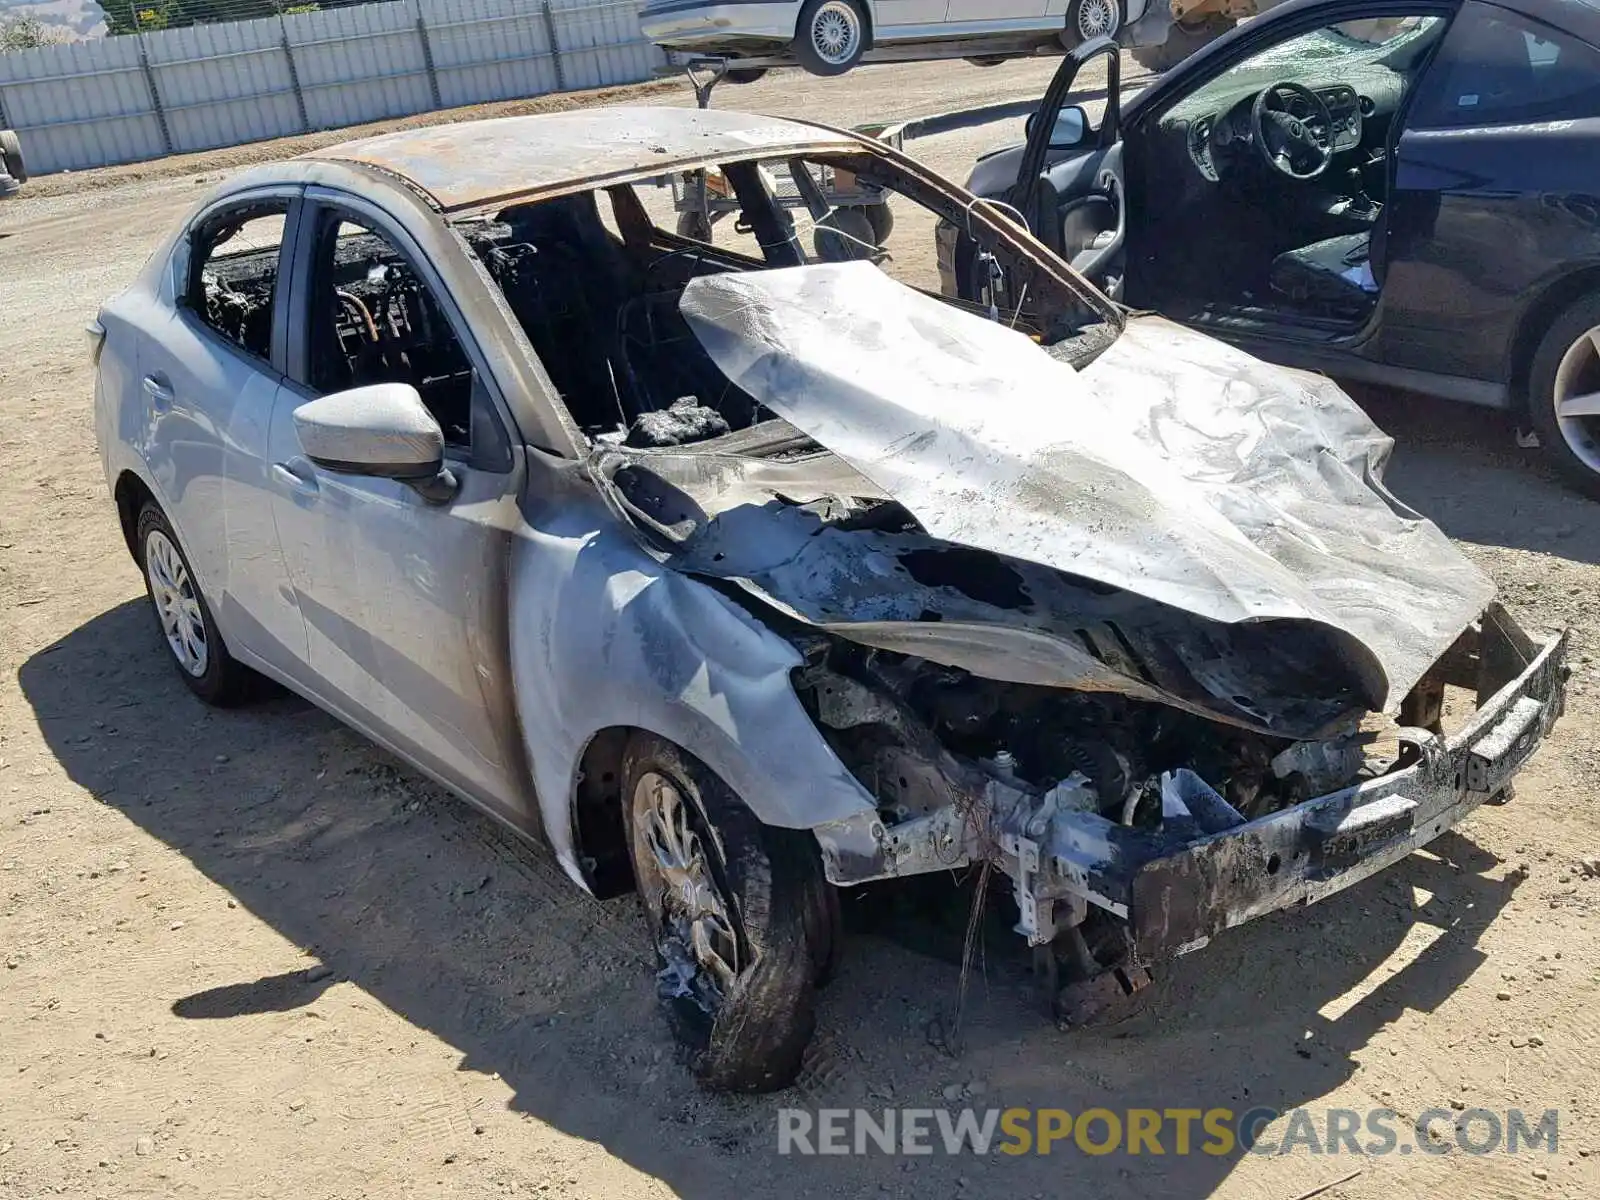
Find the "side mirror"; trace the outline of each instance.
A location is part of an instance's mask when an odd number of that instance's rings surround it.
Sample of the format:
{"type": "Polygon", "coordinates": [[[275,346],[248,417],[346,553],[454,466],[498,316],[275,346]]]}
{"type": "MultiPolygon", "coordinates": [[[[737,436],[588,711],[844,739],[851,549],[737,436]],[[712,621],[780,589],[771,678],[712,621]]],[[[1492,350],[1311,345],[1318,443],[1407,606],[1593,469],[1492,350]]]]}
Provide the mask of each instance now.
{"type": "Polygon", "coordinates": [[[456,479],[443,463],[444,437],[438,422],[425,407],[416,389],[408,384],[384,383],[335,393],[300,405],[293,414],[297,435],[306,456],[319,467],[335,473],[395,479],[411,485],[428,501],[441,504],[455,495],[456,479]]]}
{"type": "MultiPolygon", "coordinates": [[[[1050,149],[1072,149],[1083,143],[1087,137],[1089,126],[1087,115],[1083,107],[1074,105],[1062,108],[1058,113],[1050,141],[1050,149]]],[[[1030,140],[1038,120],[1037,112],[1027,118],[1025,129],[1030,140]]]]}

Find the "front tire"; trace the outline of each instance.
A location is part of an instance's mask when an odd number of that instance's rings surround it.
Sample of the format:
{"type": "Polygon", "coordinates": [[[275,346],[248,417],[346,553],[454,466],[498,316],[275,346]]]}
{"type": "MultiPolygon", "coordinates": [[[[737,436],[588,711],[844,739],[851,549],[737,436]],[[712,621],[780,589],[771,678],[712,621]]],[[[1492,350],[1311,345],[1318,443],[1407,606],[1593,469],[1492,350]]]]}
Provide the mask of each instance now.
{"type": "Polygon", "coordinates": [[[814,1029],[814,989],[833,958],[833,918],[818,908],[830,897],[814,841],[807,833],[765,826],[724,782],[696,759],[664,739],[641,733],[630,740],[621,771],[628,842],[649,931],[658,958],[657,991],[670,1025],[696,1077],[706,1087],[720,1091],[769,1092],[789,1085],[799,1072],[803,1053],[814,1029]]]}
{"type": "Polygon", "coordinates": [[[737,85],[745,85],[755,83],[768,75],[769,68],[729,68],[724,77],[727,82],[737,85]]]}
{"type": "Polygon", "coordinates": [[[26,183],[29,178],[20,141],[16,133],[10,130],[0,130],[0,164],[3,164],[4,173],[10,175],[19,184],[26,183]]]}
{"type": "Polygon", "coordinates": [[[870,29],[864,8],[857,0],[808,0],[799,18],[793,47],[796,59],[805,70],[814,75],[828,77],[842,75],[858,64],[870,45],[870,29]]]}
{"type": "Polygon", "coordinates": [[[231,656],[212,616],[211,611],[176,534],[164,514],[154,504],[147,504],[139,514],[136,531],[139,561],[157,624],[174,664],[187,687],[204,702],[221,707],[234,706],[249,698],[258,677],[231,656]]]}
{"type": "Polygon", "coordinates": [[[1553,323],[1531,361],[1528,399],[1531,421],[1544,449],[1575,488],[1600,501],[1600,294],[1574,303],[1553,323]]]}

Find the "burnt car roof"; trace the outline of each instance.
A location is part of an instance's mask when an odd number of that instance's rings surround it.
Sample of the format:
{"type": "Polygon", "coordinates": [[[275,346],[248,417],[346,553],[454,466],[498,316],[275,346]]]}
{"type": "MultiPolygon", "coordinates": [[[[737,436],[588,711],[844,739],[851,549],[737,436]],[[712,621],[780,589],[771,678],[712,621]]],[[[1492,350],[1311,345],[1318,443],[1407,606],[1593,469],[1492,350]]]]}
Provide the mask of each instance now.
{"type": "Polygon", "coordinates": [[[397,132],[320,149],[301,158],[343,160],[375,167],[404,179],[428,195],[445,211],[463,210],[570,189],[699,162],[801,150],[857,148],[861,143],[844,133],[791,120],[724,111],[661,107],[613,107],[549,114],[501,118],[397,132]]]}

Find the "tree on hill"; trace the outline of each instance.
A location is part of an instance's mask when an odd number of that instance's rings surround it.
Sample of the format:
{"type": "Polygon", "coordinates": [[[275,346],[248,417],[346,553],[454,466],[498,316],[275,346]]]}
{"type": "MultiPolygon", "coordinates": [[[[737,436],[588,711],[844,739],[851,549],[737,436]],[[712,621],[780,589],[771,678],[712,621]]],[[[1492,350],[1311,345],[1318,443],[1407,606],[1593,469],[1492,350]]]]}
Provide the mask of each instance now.
{"type": "Polygon", "coordinates": [[[332,7],[341,7],[364,0],[325,0],[321,3],[307,3],[302,0],[109,0],[104,9],[109,33],[113,35],[153,31],[190,25],[256,19],[332,7]]]}
{"type": "Polygon", "coordinates": [[[0,17],[0,52],[9,52],[57,44],[68,40],[65,31],[31,14],[24,14],[14,17],[0,17]]]}

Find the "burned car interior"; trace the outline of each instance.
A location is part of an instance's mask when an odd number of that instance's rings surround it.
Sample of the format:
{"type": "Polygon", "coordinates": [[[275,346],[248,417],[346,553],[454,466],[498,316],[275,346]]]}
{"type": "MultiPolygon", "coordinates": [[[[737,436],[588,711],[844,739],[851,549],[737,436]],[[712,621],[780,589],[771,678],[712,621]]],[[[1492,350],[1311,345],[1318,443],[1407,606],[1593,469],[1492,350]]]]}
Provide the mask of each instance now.
{"type": "Polygon", "coordinates": [[[1162,309],[1186,320],[1270,313],[1280,319],[1345,328],[1362,324],[1371,313],[1382,285],[1391,143],[1412,88],[1445,30],[1442,17],[1408,17],[1318,29],[1251,57],[1181,99],[1157,119],[1153,135],[1130,143],[1130,174],[1148,199],[1150,238],[1129,269],[1134,295],[1162,297],[1162,309]]]}
{"type": "Polygon", "coordinates": [[[274,202],[236,208],[197,230],[187,283],[187,305],[211,327],[243,351],[262,360],[270,360],[274,299],[280,266],[280,247],[276,238],[261,239],[262,245],[249,235],[253,226],[273,226],[280,235],[287,205],[274,202]]]}
{"type": "MultiPolygon", "coordinates": [[[[308,385],[322,395],[384,381],[411,383],[440,425],[448,445],[459,448],[471,445],[473,370],[434,295],[403,256],[382,236],[324,209],[314,245],[308,385]]],[[[280,235],[284,204],[267,204],[231,210],[196,241],[190,304],[210,326],[251,356],[270,361],[274,298],[280,266],[280,244],[233,249],[243,229],[273,217],[280,235]]]]}
{"type": "Polygon", "coordinates": [[[733,388],[700,353],[675,307],[680,288],[696,273],[756,268],[704,246],[652,246],[656,231],[629,188],[603,193],[581,193],[504,211],[495,220],[464,229],[468,241],[500,288],[577,424],[592,436],[625,431],[635,445],[669,445],[721,435],[759,423],[762,416],[753,402],[733,388]],[[600,205],[611,207],[624,237],[613,234],[601,217],[600,205]]]}
{"type": "MultiPolygon", "coordinates": [[[[877,240],[860,210],[831,205],[817,185],[826,172],[848,172],[853,179],[877,186],[911,209],[950,208],[933,190],[871,155],[729,162],[713,170],[714,180],[733,208],[712,236],[692,237],[663,227],[668,217],[650,212],[640,194],[662,190],[644,185],[623,184],[507,208],[488,219],[458,222],[457,228],[498,285],[576,424],[591,438],[638,447],[671,447],[754,430],[774,419],[712,364],[679,311],[684,288],[698,277],[799,267],[816,262],[893,262],[893,249],[877,240]],[[779,189],[789,191],[791,204],[779,202],[779,189]]],[[[988,220],[976,215],[970,223],[982,242],[1033,280],[1025,302],[1006,312],[1006,319],[1047,345],[1066,342],[1107,318],[1075,292],[1010,249],[988,220]]],[[[777,421],[771,431],[780,440],[794,436],[777,421]]]]}
{"type": "Polygon", "coordinates": [[[321,395],[381,382],[411,383],[440,425],[448,445],[470,446],[473,370],[436,298],[403,257],[380,235],[324,209],[314,243],[310,343],[310,385],[321,395]]]}

